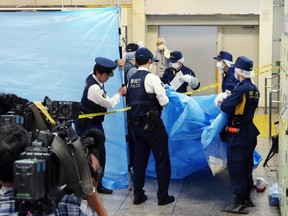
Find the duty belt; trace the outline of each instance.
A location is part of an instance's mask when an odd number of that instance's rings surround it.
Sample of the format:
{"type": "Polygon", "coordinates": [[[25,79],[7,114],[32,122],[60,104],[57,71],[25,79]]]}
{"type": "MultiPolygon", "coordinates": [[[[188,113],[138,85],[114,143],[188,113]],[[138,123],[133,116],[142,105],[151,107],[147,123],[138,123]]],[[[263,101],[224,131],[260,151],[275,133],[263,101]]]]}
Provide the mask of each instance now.
{"type": "Polygon", "coordinates": [[[145,119],[144,115],[143,117],[132,117],[128,119],[128,123],[129,123],[133,124],[138,125],[142,124],[145,120],[145,119]]]}

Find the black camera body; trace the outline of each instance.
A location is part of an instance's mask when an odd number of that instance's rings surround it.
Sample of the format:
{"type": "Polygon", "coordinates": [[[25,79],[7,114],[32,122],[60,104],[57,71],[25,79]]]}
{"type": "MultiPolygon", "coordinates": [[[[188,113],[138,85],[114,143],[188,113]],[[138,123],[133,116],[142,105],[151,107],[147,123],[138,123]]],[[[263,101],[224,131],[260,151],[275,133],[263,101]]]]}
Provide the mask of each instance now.
{"type": "Polygon", "coordinates": [[[25,107],[25,105],[21,103],[15,105],[15,108],[12,109],[6,113],[2,115],[0,115],[0,123],[14,123],[22,125],[28,132],[31,132],[35,127],[34,123],[33,122],[33,115],[32,111],[28,108],[28,103],[25,107]]]}
{"type": "Polygon", "coordinates": [[[20,156],[19,160],[14,162],[14,194],[16,210],[20,213],[44,213],[49,214],[54,212],[64,195],[73,193],[77,196],[84,198],[93,193],[92,177],[101,182],[103,174],[101,168],[95,172],[89,165],[92,161],[89,161],[89,154],[92,150],[97,152],[97,149],[104,145],[105,138],[103,139],[104,135],[93,132],[82,138],[78,137],[72,126],[73,122],[78,118],[80,105],[78,102],[64,101],[52,101],[46,96],[43,103],[51,116],[57,125],[52,125],[48,123],[46,117],[35,104],[30,102],[23,106],[23,104],[17,105],[7,113],[0,115],[0,122],[16,123],[21,125],[30,133],[32,142],[20,156]]]}
{"type": "Polygon", "coordinates": [[[14,123],[22,125],[24,124],[24,117],[22,116],[15,115],[9,114],[7,115],[1,115],[0,118],[0,122],[3,123],[14,123]]]}
{"type": "Polygon", "coordinates": [[[67,101],[53,101],[48,104],[47,105],[47,100],[46,103],[50,114],[53,119],[56,119],[61,122],[70,120],[74,120],[77,119],[80,112],[80,104],[79,102],[67,101]]]}
{"type": "Polygon", "coordinates": [[[52,152],[50,146],[54,137],[53,133],[41,131],[36,135],[36,139],[25,150],[20,156],[19,160],[14,162],[14,194],[16,210],[21,213],[27,212],[27,210],[34,213],[52,213],[55,209],[58,203],[67,192],[67,189],[65,184],[65,180],[61,174],[61,165],[59,160],[56,155],[52,152]]]}

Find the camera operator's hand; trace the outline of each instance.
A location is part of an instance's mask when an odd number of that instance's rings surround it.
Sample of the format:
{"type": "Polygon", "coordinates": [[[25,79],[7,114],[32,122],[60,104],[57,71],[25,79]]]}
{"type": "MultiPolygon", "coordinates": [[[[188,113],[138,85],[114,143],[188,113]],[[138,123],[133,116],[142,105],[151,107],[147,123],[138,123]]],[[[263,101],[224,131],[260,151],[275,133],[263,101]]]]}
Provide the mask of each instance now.
{"type": "Polygon", "coordinates": [[[87,200],[88,205],[96,212],[98,216],[108,216],[108,214],[98,194],[97,189],[96,191],[92,193],[92,194],[88,196],[86,200],[87,200]]]}
{"type": "Polygon", "coordinates": [[[91,164],[93,169],[94,169],[94,171],[98,170],[100,168],[100,164],[98,160],[95,156],[95,155],[91,153],[89,156],[91,160],[91,164]]]}
{"type": "MultiPolygon", "coordinates": [[[[96,192],[94,192],[86,198],[87,201],[90,207],[100,216],[108,216],[106,209],[105,209],[103,204],[98,194],[97,190],[94,191],[96,192]]],[[[97,171],[100,167],[100,165],[98,159],[92,154],[90,154],[89,157],[90,157],[91,165],[94,171],[97,171]]],[[[94,179],[96,178],[92,178],[93,185],[96,189],[97,187],[99,182],[94,179]]]]}
{"type": "Polygon", "coordinates": [[[127,87],[125,86],[121,87],[118,91],[118,94],[122,96],[125,95],[126,95],[127,91],[127,87]]]}
{"type": "Polygon", "coordinates": [[[103,175],[102,167],[100,165],[98,160],[93,153],[89,155],[90,159],[90,166],[91,166],[93,170],[91,172],[93,184],[93,186],[97,187],[99,182],[101,182],[103,175]]]}

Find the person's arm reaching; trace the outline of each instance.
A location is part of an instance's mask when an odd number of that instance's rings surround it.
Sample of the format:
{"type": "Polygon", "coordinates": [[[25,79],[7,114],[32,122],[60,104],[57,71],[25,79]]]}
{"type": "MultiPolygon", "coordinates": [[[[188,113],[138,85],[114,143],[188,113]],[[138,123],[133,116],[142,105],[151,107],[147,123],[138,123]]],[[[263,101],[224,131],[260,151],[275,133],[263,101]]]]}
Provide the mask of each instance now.
{"type": "MultiPolygon", "coordinates": [[[[107,212],[102,202],[102,201],[99,196],[97,190],[94,192],[89,196],[87,198],[88,205],[100,216],[108,216],[107,212]]],[[[96,171],[100,166],[99,162],[96,157],[92,154],[90,154],[91,163],[94,170],[96,171]]],[[[96,188],[98,184],[98,180],[97,182],[94,178],[92,178],[93,182],[93,186],[96,188]]]]}

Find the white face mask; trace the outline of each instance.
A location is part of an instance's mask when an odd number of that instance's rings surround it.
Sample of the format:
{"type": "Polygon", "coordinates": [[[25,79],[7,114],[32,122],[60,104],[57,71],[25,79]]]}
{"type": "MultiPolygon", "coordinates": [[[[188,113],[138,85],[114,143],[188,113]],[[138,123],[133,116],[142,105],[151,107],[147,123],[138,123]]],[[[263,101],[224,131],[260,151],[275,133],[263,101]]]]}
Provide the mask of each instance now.
{"type": "Polygon", "coordinates": [[[241,73],[241,69],[237,68],[235,68],[235,70],[234,74],[235,78],[239,80],[239,75],[243,74],[241,73]]]}
{"type": "Polygon", "coordinates": [[[223,71],[225,66],[224,67],[223,63],[218,61],[216,64],[216,66],[219,70],[223,71]]]}
{"type": "Polygon", "coordinates": [[[171,63],[171,65],[174,69],[178,69],[180,66],[181,65],[177,62],[175,63],[171,63]]]}

